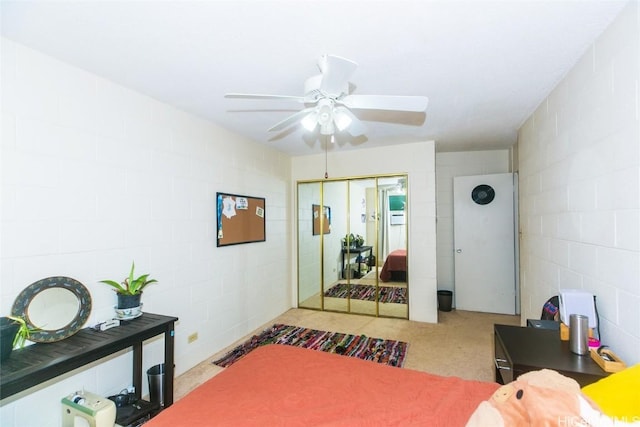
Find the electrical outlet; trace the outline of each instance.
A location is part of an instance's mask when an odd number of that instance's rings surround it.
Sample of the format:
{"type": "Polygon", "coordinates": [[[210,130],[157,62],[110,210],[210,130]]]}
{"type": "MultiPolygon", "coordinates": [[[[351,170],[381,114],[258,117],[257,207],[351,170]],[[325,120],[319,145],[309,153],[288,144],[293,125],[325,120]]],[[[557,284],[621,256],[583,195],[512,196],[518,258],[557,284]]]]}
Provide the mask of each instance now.
{"type": "Polygon", "coordinates": [[[188,343],[191,343],[197,340],[198,338],[198,333],[196,332],[188,336],[188,343]]]}

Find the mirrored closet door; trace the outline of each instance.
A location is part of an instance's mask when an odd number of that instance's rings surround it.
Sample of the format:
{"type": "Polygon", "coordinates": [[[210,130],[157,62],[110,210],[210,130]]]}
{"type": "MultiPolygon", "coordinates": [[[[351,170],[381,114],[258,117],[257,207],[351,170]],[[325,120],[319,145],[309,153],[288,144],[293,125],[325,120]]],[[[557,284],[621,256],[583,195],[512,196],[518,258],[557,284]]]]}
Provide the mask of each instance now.
{"type": "Polygon", "coordinates": [[[298,229],[298,306],[302,308],[400,318],[408,318],[407,219],[406,175],[394,175],[315,181],[299,182],[297,194],[298,229]]]}

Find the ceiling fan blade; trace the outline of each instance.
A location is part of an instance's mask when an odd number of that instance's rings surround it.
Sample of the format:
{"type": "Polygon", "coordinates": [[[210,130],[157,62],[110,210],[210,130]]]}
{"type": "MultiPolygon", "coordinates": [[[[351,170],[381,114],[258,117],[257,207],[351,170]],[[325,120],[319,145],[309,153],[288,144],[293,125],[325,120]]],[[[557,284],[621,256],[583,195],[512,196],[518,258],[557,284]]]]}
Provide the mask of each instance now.
{"type": "Polygon", "coordinates": [[[348,92],[349,79],[357,67],[357,63],[341,57],[330,55],[324,55],[320,58],[319,67],[322,73],[322,80],[320,88],[323,92],[331,96],[338,96],[348,92]]]}
{"type": "Polygon", "coordinates": [[[316,109],[312,108],[306,108],[302,110],[297,112],[281,121],[275,124],[275,125],[268,129],[269,132],[282,130],[292,125],[296,122],[301,120],[306,117],[310,113],[316,109]]]}
{"type": "Polygon", "coordinates": [[[349,108],[399,111],[422,112],[426,111],[428,104],[428,98],[421,96],[398,96],[376,95],[348,95],[341,100],[342,104],[349,108]]]}
{"type": "Polygon", "coordinates": [[[305,102],[305,98],[298,96],[281,95],[261,94],[254,94],[232,93],[228,93],[224,95],[225,98],[244,99],[289,99],[296,100],[301,102],[305,102]]]}

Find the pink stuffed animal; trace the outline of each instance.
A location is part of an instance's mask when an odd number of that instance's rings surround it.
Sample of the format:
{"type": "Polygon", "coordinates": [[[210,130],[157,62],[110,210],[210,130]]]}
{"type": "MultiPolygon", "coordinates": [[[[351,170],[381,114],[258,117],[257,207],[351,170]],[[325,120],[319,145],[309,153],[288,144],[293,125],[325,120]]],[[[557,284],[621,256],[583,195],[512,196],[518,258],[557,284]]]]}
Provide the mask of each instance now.
{"type": "Polygon", "coordinates": [[[481,403],[468,421],[467,427],[508,426],[559,426],[563,427],[592,426],[605,427],[640,426],[640,422],[628,423],[610,418],[600,412],[598,408],[587,397],[583,395],[577,382],[552,370],[545,369],[538,371],[534,371],[521,375],[517,380],[499,388],[489,400],[481,403]]]}

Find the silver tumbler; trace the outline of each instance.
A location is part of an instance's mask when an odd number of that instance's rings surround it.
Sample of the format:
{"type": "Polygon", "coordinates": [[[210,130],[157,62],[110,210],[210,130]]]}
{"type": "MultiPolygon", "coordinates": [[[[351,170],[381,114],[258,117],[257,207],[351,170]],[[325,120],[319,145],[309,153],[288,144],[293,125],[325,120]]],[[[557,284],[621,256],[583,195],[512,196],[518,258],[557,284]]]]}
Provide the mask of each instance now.
{"type": "Polygon", "coordinates": [[[585,355],[589,353],[588,341],[589,337],[589,330],[588,326],[589,320],[588,316],[577,314],[571,314],[570,317],[570,326],[569,324],[570,332],[569,340],[570,350],[574,353],[580,355],[585,355]]]}

